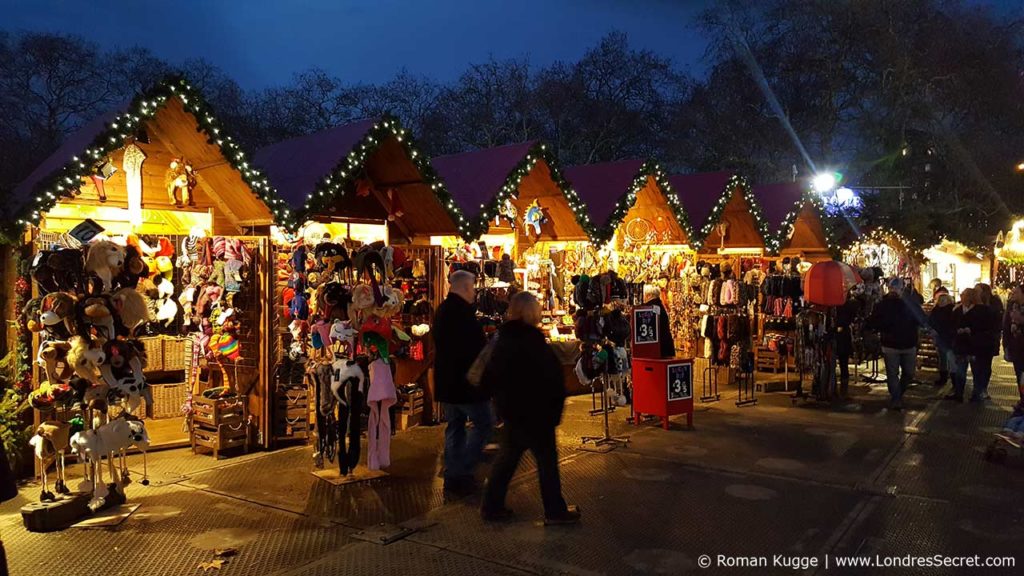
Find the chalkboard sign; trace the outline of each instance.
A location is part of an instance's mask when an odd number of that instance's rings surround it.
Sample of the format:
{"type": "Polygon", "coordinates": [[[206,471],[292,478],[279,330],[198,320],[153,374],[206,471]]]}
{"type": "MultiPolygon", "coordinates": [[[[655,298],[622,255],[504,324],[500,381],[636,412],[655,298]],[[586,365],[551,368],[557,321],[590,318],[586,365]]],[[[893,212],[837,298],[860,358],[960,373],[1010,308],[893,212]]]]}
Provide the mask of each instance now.
{"type": "Polygon", "coordinates": [[[658,312],[652,307],[634,308],[634,320],[633,324],[634,336],[634,344],[650,344],[659,342],[658,325],[658,312]]]}
{"type": "Polygon", "coordinates": [[[692,398],[692,363],[681,363],[667,365],[667,398],[669,402],[690,399],[692,398]]]}

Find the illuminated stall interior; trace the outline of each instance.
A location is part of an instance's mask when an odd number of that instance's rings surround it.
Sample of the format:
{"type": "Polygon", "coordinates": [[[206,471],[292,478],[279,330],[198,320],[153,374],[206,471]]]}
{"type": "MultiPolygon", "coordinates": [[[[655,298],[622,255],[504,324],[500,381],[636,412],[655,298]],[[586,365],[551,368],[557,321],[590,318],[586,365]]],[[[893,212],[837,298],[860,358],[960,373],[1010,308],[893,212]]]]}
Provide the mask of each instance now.
{"type": "Polygon", "coordinates": [[[931,300],[935,287],[945,286],[951,294],[957,295],[966,288],[971,287],[981,282],[988,282],[987,278],[990,270],[989,262],[985,255],[955,241],[945,240],[923,251],[924,260],[921,271],[922,293],[926,300],[931,300]]]}
{"type": "MultiPolygon", "coordinates": [[[[302,207],[306,219],[294,239],[278,238],[276,243],[278,274],[275,303],[280,309],[279,318],[287,318],[283,302],[290,286],[287,279],[296,273],[292,260],[300,245],[311,254],[322,241],[342,244],[353,257],[362,247],[376,243],[383,246],[399,247],[406,263],[386,281],[403,294],[404,306],[392,322],[410,334],[412,326],[430,325],[432,315],[448,290],[442,248],[431,245],[431,238],[464,238],[470,227],[425,156],[420,153],[411,134],[396,119],[387,117],[360,121],[270,145],[257,152],[255,159],[290,205],[302,207]]],[[[410,352],[396,355],[395,382],[400,385],[414,384],[426,391],[427,399],[423,420],[431,420],[432,385],[428,380],[431,354],[428,333],[418,333],[408,347],[410,352]]],[[[367,279],[360,270],[348,269],[330,278],[349,290],[367,279]]],[[[282,363],[296,337],[282,324],[274,357],[282,363]]],[[[315,295],[326,281],[318,275],[304,275],[304,287],[315,295]]],[[[311,332],[301,339],[313,338],[311,332]]],[[[289,385],[302,386],[297,380],[289,385]]]]}
{"type": "Polygon", "coordinates": [[[829,237],[826,231],[821,204],[810,197],[803,184],[798,181],[755,186],[753,192],[762,210],[775,244],[772,252],[784,257],[798,256],[804,261],[816,262],[832,259],[829,237]]]}
{"type": "Polygon", "coordinates": [[[995,258],[994,265],[995,270],[990,274],[994,280],[994,286],[1002,290],[1007,291],[1018,285],[1024,283],[1024,218],[1014,222],[1010,229],[1004,233],[1000,232],[996,240],[994,254],[995,258]]]}
{"type": "Polygon", "coordinates": [[[881,268],[883,278],[899,278],[910,281],[917,289],[921,289],[921,255],[915,253],[907,239],[894,231],[880,228],[862,236],[843,251],[842,261],[857,268],[881,268]]]}
{"type": "MultiPolygon", "coordinates": [[[[122,245],[137,237],[150,244],[167,242],[173,256],[159,273],[173,286],[173,294],[158,302],[177,301],[185,283],[179,255],[186,239],[199,240],[225,237],[241,242],[251,257],[241,289],[233,289],[240,357],[193,360],[189,352],[194,343],[184,332],[182,311],[139,327],[133,336],[144,342],[149,358],[144,373],[155,400],[147,409],[147,427],[154,446],[188,444],[189,434],[183,424],[182,406],[205,389],[229,382],[236,392],[247,395],[247,411],[254,425],[249,434],[251,444],[265,443],[269,424],[269,365],[263,352],[269,320],[262,296],[266,286],[268,236],[274,222],[289,223],[290,213],[257,171],[251,168],[244,152],[227,136],[195,90],[184,79],[172,78],[157,84],[128,105],[85,124],[12,192],[9,214],[16,214],[17,224],[27,224],[26,250],[33,252],[81,246],[68,232],[89,219],[103,229],[100,235],[122,245]]],[[[35,371],[35,387],[46,375],[35,371]]],[[[33,286],[33,295],[43,296],[39,287],[33,286]]],[[[150,262],[151,277],[157,273],[150,262]]],[[[31,346],[39,346],[41,336],[31,346]]]]}

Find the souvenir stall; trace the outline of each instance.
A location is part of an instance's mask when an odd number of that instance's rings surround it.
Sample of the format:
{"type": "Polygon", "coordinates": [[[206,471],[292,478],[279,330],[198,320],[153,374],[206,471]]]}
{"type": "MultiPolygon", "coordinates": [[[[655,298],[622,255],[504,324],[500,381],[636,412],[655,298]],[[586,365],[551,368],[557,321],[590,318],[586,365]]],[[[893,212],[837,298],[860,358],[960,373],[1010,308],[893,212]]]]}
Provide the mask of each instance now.
{"type": "Polygon", "coordinates": [[[32,440],[44,476],[43,500],[68,502],[61,461],[72,451],[86,464],[92,509],[123,500],[129,477],[122,455],[126,449],[191,443],[215,450],[266,444],[269,405],[267,401],[268,233],[274,221],[290,224],[291,215],[210,113],[199,95],[182,79],[168,79],[135,99],[127,108],[88,123],[12,192],[13,212],[24,231],[30,260],[27,277],[19,280],[27,297],[20,320],[31,336],[32,380],[31,405],[36,408],[37,438],[32,440]],[[103,478],[101,460],[114,461],[116,452],[122,454],[113,478],[103,478]],[[57,495],[50,492],[45,470],[57,459],[57,495]],[[214,414],[230,405],[233,417],[223,420],[214,414]]]}
{"type": "Polygon", "coordinates": [[[957,296],[962,290],[982,282],[989,282],[991,267],[989,257],[958,242],[944,239],[942,242],[924,250],[922,254],[921,274],[922,294],[926,302],[932,302],[935,290],[940,286],[946,287],[951,295],[957,296]]]}
{"type": "Polygon", "coordinates": [[[993,280],[993,286],[1004,292],[1008,292],[1013,286],[1020,285],[1024,280],[1024,220],[1016,220],[1006,233],[1001,232],[997,237],[992,257],[990,261],[990,276],[993,280]]]}
{"type": "Polygon", "coordinates": [[[830,400],[838,396],[837,367],[841,357],[838,338],[840,326],[837,320],[838,309],[847,305],[848,297],[852,289],[863,282],[858,272],[849,265],[836,261],[825,261],[813,265],[803,278],[803,290],[807,307],[796,317],[797,335],[796,349],[801,363],[799,383],[794,399],[812,397],[817,400],[830,400]],[[803,388],[805,375],[810,377],[810,396],[803,388]]]}
{"type": "Polygon", "coordinates": [[[763,281],[769,272],[769,262],[765,256],[771,237],[757,199],[744,179],[726,172],[672,176],[670,183],[696,222],[701,222],[702,242],[695,257],[696,264],[684,279],[689,289],[688,302],[697,321],[687,330],[697,349],[694,378],[703,382],[702,401],[719,400],[718,384],[729,385],[736,383],[740,391],[740,402],[752,399],[752,376],[754,368],[754,337],[757,333],[760,312],[758,295],[763,281]]]}
{"type": "Polygon", "coordinates": [[[433,242],[446,246],[446,260],[451,268],[465,268],[481,274],[479,308],[486,328],[493,328],[500,320],[509,292],[525,288],[536,292],[544,304],[544,322],[551,341],[563,364],[570,392],[583,392],[572,372],[580,349],[574,334],[574,320],[571,314],[574,270],[594,270],[599,260],[590,242],[594,229],[584,204],[564,179],[543,143],[529,142],[436,158],[432,162],[458,204],[474,221],[474,240],[435,238],[433,242]]]}
{"type": "Polygon", "coordinates": [[[919,291],[921,287],[921,268],[922,256],[913,250],[909,241],[895,231],[880,228],[862,236],[843,251],[842,261],[858,269],[877,268],[881,273],[881,279],[900,278],[919,291]]]}
{"type": "MultiPolygon", "coordinates": [[[[314,441],[316,463],[322,468],[337,457],[341,478],[352,477],[357,463],[361,417],[368,408],[376,427],[370,431],[375,455],[384,454],[385,427],[401,430],[433,420],[430,332],[433,313],[447,290],[441,248],[429,245],[430,237],[463,235],[465,219],[409,135],[395,118],[362,121],[268,146],[257,153],[255,161],[291,204],[302,203],[307,220],[293,236],[280,231],[274,237],[276,331],[273,357],[277,363],[276,381],[275,441],[314,441]],[[378,405],[378,416],[365,400],[383,395],[396,400],[390,406],[378,405]],[[340,367],[348,367],[350,379],[361,369],[363,379],[342,384],[340,367]]],[[[374,473],[388,465],[375,459],[365,462],[374,473]]]]}

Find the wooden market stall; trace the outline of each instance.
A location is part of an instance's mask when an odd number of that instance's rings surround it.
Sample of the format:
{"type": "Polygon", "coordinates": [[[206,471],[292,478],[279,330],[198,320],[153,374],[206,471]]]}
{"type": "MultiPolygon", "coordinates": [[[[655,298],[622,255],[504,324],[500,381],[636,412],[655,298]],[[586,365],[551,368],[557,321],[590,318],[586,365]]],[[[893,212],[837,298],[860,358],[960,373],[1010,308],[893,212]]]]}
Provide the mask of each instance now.
{"type": "MultiPolygon", "coordinates": [[[[123,107],[84,125],[12,192],[8,214],[25,232],[25,256],[32,259],[32,302],[45,310],[61,297],[76,303],[76,324],[67,329],[47,323],[35,332],[22,332],[21,346],[31,346],[33,360],[39,347],[58,345],[70,336],[71,353],[76,352],[75,337],[89,347],[116,346],[114,335],[90,310],[111,308],[117,343],[137,341],[148,357],[144,385],[102,364],[74,372],[83,379],[112,387],[129,406],[147,386],[152,395],[134,413],[143,414],[153,445],[173,445],[193,439],[193,444],[217,450],[238,446],[266,446],[269,439],[270,409],[269,310],[269,234],[273,224],[291,225],[291,213],[205,104],[201,95],[183,78],[165,79],[123,107]],[[201,391],[224,385],[247,401],[229,400],[240,409],[229,430],[211,415],[205,426],[199,423],[219,401],[202,397],[201,391]],[[129,320],[126,304],[140,293],[149,298],[147,317],[133,330],[120,327],[129,320]],[[93,256],[102,249],[117,255],[104,264],[93,256]],[[82,306],[89,314],[83,324],[82,306]]],[[[57,391],[47,391],[67,384],[66,375],[52,382],[53,371],[35,367],[33,401],[43,417],[51,417],[57,391]]],[[[24,318],[32,325],[37,311],[24,318]]]]}
{"type": "Polygon", "coordinates": [[[482,296],[478,308],[494,326],[500,323],[510,286],[526,287],[544,296],[546,326],[565,367],[567,382],[577,382],[572,370],[578,354],[578,346],[572,334],[573,318],[567,313],[572,291],[571,277],[574,271],[598,266],[597,252],[591,242],[594,229],[585,205],[563,177],[556,162],[543,143],[527,142],[435,158],[432,162],[459,206],[473,222],[475,242],[467,243],[460,239],[435,239],[446,246],[447,259],[459,265],[466,264],[480,270],[482,296]]]}
{"type": "Polygon", "coordinates": [[[822,205],[801,182],[785,182],[780,183],[755,186],[753,192],[762,210],[772,235],[771,246],[773,254],[791,257],[799,257],[802,261],[813,262],[831,260],[833,256],[833,249],[825,221],[822,205]]]}
{"type": "MultiPolygon", "coordinates": [[[[414,385],[426,393],[426,400],[410,386],[402,401],[400,427],[433,419],[430,338],[422,330],[432,322],[432,313],[447,293],[446,270],[440,247],[430,245],[432,237],[467,237],[470,223],[455,204],[425,156],[420,153],[411,134],[393,117],[363,120],[270,145],[257,152],[255,159],[291,206],[302,207],[304,222],[296,237],[278,236],[276,243],[278,275],[275,304],[279,311],[274,359],[290,367],[296,354],[288,354],[296,343],[305,350],[320,323],[331,322],[332,313],[317,306],[322,295],[336,289],[347,295],[370,277],[355,264],[365,253],[381,254],[387,265],[376,280],[401,293],[402,309],[390,311],[392,321],[407,333],[413,332],[412,341],[396,348],[394,381],[400,386],[414,385]],[[354,265],[336,270],[319,255],[339,248],[354,265]],[[293,314],[290,305],[296,290],[304,293],[311,303],[308,318],[305,312],[293,314]],[[300,265],[296,260],[299,251],[305,255],[300,265]],[[399,254],[394,263],[384,257],[399,254]]],[[[276,425],[276,439],[305,438],[308,431],[296,419],[306,405],[290,406],[288,398],[313,398],[300,392],[307,388],[301,375],[329,358],[327,345],[302,356],[301,369],[279,370],[281,409],[276,425]]],[[[334,319],[355,323],[346,311],[336,310],[334,319]]]]}

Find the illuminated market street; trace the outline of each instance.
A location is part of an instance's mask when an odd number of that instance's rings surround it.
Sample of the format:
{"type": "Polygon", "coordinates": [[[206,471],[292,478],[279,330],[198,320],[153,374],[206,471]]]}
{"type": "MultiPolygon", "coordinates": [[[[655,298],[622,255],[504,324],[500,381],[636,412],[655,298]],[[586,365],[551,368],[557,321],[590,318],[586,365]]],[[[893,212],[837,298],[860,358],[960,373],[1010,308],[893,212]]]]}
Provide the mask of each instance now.
{"type": "MultiPolygon", "coordinates": [[[[0,523],[14,576],[41,574],[72,563],[83,573],[96,569],[108,574],[191,574],[219,548],[234,547],[239,553],[221,571],[225,574],[364,574],[366,565],[381,573],[451,574],[696,574],[699,555],[824,557],[830,555],[1001,555],[1024,542],[1024,454],[1011,455],[1003,465],[984,462],[983,452],[1015,397],[1005,366],[999,366],[994,380],[991,405],[949,405],[936,400],[930,384],[911,388],[908,410],[900,414],[885,411],[883,389],[861,390],[853,410],[793,405],[785,393],[761,394],[757,406],[737,408],[729,398],[697,409],[695,429],[615,426],[616,431],[632,435],[630,446],[604,455],[577,451],[578,435],[594,433],[599,419],[588,417],[589,396],[574,397],[558,440],[566,496],[587,514],[579,527],[540,527],[535,481],[524,463],[515,482],[509,504],[521,518],[507,525],[483,525],[473,498],[444,505],[436,470],[441,428],[420,428],[395,450],[402,463],[390,478],[359,486],[333,486],[314,477],[308,450],[295,448],[207,463],[207,468],[182,472],[188,457],[181,450],[152,455],[149,466],[152,485],[138,490],[139,511],[115,529],[71,529],[52,534],[31,534],[21,529],[18,508],[37,493],[34,488],[23,489],[23,497],[3,505],[0,523]],[[366,542],[357,535],[383,522],[411,527],[415,531],[390,545],[366,542]],[[118,554],[101,558],[80,551],[115,548],[118,554]]],[[[893,575],[916,572],[893,568],[893,575]]],[[[735,569],[727,573],[765,573],[735,569]]],[[[131,467],[139,475],[137,455],[131,467]]]]}

